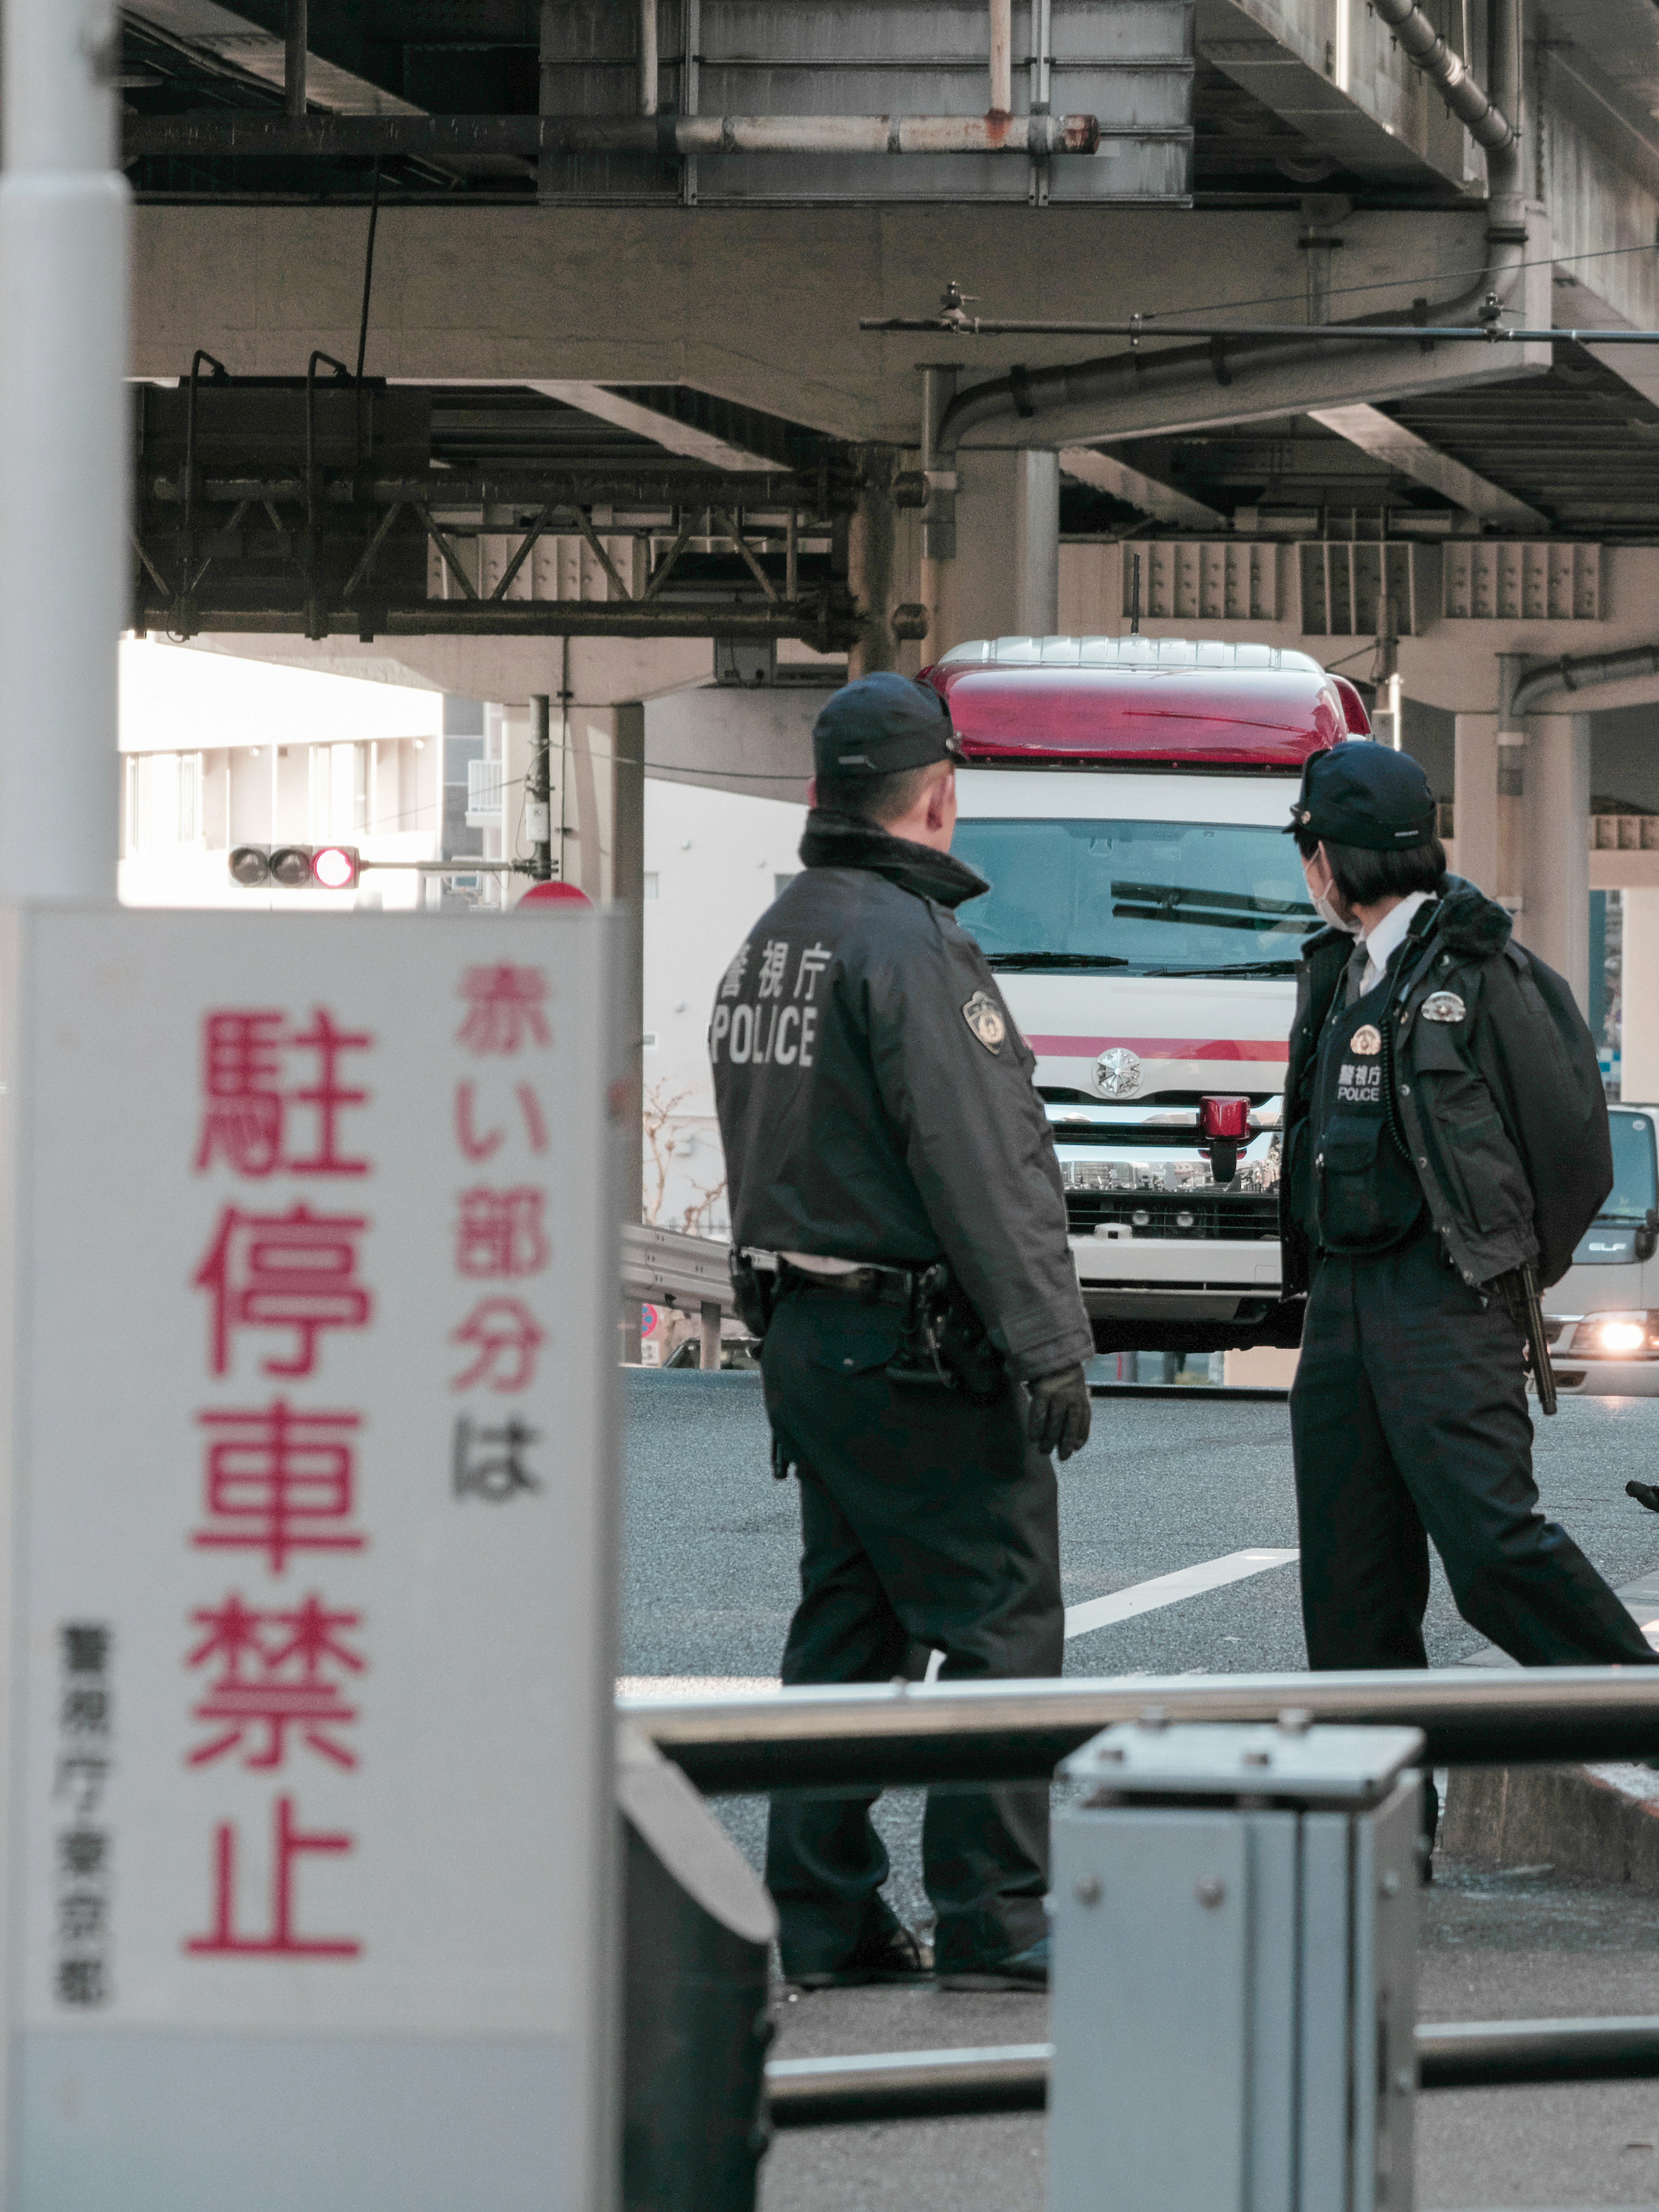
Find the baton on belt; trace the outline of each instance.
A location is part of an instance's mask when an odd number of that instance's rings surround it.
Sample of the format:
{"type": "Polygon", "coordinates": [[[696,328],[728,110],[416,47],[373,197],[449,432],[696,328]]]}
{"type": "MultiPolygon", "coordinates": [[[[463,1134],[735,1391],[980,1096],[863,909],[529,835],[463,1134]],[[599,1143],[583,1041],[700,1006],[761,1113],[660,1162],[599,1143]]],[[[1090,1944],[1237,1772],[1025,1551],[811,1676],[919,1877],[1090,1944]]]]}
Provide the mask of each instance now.
{"type": "Polygon", "coordinates": [[[1514,1269],[1498,1278],[1510,1315],[1524,1337],[1528,1363],[1537,1390],[1540,1412],[1545,1416],[1554,1416],[1558,1408],[1558,1398],[1540,1302],[1536,1273],[1531,1264],[1514,1269]]]}

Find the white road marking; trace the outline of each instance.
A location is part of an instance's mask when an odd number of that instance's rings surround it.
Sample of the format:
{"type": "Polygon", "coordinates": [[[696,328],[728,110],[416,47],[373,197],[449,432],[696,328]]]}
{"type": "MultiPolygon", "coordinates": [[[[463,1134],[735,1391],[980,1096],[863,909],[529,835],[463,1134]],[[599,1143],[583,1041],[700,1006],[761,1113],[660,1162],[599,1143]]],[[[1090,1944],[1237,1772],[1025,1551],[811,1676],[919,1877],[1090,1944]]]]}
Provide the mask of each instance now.
{"type": "Polygon", "coordinates": [[[778,1691],[781,1687],[781,1678],[712,1677],[619,1677],[617,1681],[617,1693],[623,1697],[653,1698],[698,1698],[732,1693],[746,1693],[778,1691]]]}
{"type": "Polygon", "coordinates": [[[1065,1632],[1068,1641],[1101,1628],[1181,1601],[1188,1598],[1291,1563],[1299,1557],[1297,1549],[1255,1549],[1239,1551],[1139,1583],[1066,1609],[1065,1632]]]}
{"type": "MultiPolygon", "coordinates": [[[[1239,1551],[1139,1583],[1066,1609],[1065,1632],[1067,1640],[1291,1563],[1299,1557],[1297,1549],[1253,1549],[1239,1551]]],[[[728,1693],[777,1691],[781,1686],[778,1677],[618,1677],[617,1693],[626,1697],[693,1698],[728,1693]]],[[[925,1681],[938,1680],[944,1655],[937,1650],[931,1653],[925,1681]]]]}

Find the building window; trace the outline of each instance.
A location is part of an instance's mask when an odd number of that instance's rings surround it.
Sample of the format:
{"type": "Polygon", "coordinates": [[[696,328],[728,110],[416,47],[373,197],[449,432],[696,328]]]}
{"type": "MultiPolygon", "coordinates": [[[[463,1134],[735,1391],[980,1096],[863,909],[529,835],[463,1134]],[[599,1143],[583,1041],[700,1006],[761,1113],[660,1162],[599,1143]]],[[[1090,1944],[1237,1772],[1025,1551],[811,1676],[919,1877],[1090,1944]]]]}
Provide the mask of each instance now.
{"type": "Polygon", "coordinates": [[[307,749],[309,835],[315,840],[347,839],[370,828],[371,747],[367,744],[314,744],[307,749]]]}
{"type": "Polygon", "coordinates": [[[131,854],[146,854],[200,844],[203,832],[203,761],[201,754],[146,753],[129,757],[127,766],[127,848],[131,854]]]}
{"type": "Polygon", "coordinates": [[[470,828],[501,828],[502,821],[503,764],[499,759],[476,759],[467,762],[467,791],[465,822],[470,828]]]}

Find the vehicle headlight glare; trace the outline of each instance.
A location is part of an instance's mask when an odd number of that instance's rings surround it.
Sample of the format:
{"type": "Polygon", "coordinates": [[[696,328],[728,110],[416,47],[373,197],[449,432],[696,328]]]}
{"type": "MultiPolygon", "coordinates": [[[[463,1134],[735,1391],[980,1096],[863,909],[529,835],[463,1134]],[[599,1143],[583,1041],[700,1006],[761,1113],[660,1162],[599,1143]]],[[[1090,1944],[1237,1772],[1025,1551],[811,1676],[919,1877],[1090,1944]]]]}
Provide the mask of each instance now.
{"type": "Polygon", "coordinates": [[[1642,1352],[1648,1334],[1645,1327],[1639,1322],[1621,1319],[1605,1322],[1600,1324],[1596,1332],[1598,1349],[1612,1355],[1629,1355],[1642,1352]]]}

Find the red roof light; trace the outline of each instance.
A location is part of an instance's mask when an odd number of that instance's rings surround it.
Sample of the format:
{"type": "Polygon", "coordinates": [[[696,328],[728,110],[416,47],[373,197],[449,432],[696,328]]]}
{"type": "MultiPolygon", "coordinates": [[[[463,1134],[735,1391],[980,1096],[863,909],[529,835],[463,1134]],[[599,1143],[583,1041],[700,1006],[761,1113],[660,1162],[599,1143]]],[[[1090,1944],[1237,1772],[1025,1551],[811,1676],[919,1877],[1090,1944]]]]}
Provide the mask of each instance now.
{"type": "Polygon", "coordinates": [[[1305,759],[1344,740],[1354,726],[1336,680],[1314,667],[943,665],[928,671],[927,679],[946,698],[962,753],[968,760],[1035,763],[1299,771],[1305,759]]]}

